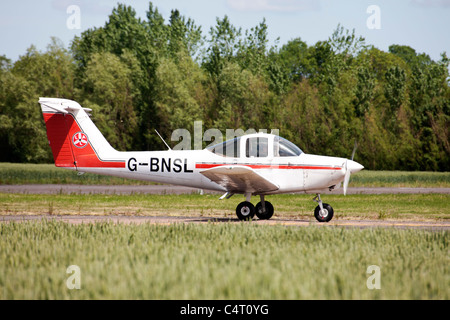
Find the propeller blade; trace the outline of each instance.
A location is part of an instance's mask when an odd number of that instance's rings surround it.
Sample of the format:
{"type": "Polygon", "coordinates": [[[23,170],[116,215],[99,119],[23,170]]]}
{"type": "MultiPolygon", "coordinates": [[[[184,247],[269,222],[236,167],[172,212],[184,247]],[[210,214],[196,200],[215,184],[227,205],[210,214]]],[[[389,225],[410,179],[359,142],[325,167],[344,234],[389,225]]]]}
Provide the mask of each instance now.
{"type": "MultiPolygon", "coordinates": [[[[346,160],[345,165],[345,173],[343,187],[343,192],[345,196],[347,191],[351,173],[351,169],[349,168],[348,167],[348,160],[346,160]]],[[[356,139],[355,140],[354,147],[351,156],[351,164],[353,164],[354,155],[355,155],[358,145],[356,139]]]]}
{"type": "Polygon", "coordinates": [[[349,183],[351,172],[348,167],[348,160],[346,160],[345,165],[345,173],[343,187],[343,191],[344,195],[346,195],[347,189],[349,183]]]}
{"type": "Polygon", "coordinates": [[[358,145],[356,139],[355,142],[351,157],[352,162],[353,161],[355,153],[357,149],[358,145]]]}

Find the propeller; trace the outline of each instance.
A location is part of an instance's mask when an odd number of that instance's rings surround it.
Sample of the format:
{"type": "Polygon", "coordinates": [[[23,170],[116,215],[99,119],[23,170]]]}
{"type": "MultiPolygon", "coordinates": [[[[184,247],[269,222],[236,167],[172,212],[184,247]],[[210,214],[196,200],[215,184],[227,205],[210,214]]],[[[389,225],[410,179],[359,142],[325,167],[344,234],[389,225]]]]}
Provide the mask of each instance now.
{"type": "Polygon", "coordinates": [[[348,171],[348,160],[346,160],[345,165],[345,174],[344,178],[343,191],[344,195],[346,195],[348,185],[350,178],[351,173],[349,169],[348,171]]]}
{"type": "Polygon", "coordinates": [[[357,143],[355,139],[355,142],[351,157],[351,160],[347,159],[344,164],[345,172],[343,187],[343,191],[344,195],[346,195],[349,182],[351,173],[354,173],[359,171],[363,169],[364,167],[358,163],[354,161],[353,160],[357,147],[357,143]]]}
{"type": "Polygon", "coordinates": [[[357,142],[355,139],[354,147],[352,153],[351,158],[352,162],[357,148],[358,146],[357,142]]]}

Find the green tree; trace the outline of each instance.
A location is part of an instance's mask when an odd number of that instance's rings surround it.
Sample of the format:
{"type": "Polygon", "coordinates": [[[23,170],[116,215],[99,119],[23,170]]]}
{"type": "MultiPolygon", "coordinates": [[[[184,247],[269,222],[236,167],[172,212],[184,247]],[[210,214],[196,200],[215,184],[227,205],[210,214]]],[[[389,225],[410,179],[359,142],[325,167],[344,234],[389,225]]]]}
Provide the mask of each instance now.
{"type": "Polygon", "coordinates": [[[72,98],[74,87],[73,83],[74,75],[74,68],[71,57],[64,48],[60,40],[53,38],[45,53],[39,52],[33,45],[28,49],[25,55],[21,56],[13,65],[7,60],[3,59],[2,67],[0,71],[0,140],[2,144],[1,161],[28,162],[49,162],[52,158],[51,151],[48,145],[44,121],[38,103],[39,97],[46,96],[72,98]]]}
{"type": "Polygon", "coordinates": [[[33,45],[27,51],[13,66],[12,71],[15,74],[23,77],[33,86],[33,90],[41,96],[49,96],[69,98],[73,98],[74,94],[74,70],[73,60],[61,41],[57,38],[52,38],[51,42],[47,47],[47,51],[44,53],[39,52],[33,45]]]}
{"type": "Polygon", "coordinates": [[[386,79],[384,89],[384,94],[389,104],[389,109],[386,111],[389,115],[389,123],[396,123],[398,113],[400,106],[404,103],[406,95],[406,74],[404,70],[397,66],[388,69],[385,76],[386,79]]]}
{"type": "Polygon", "coordinates": [[[58,39],[53,39],[44,53],[32,46],[15,63],[0,55],[0,137],[2,161],[50,161],[51,153],[47,143],[44,123],[36,101],[41,96],[61,97],[78,100],[83,106],[92,107],[94,121],[114,147],[123,150],[135,149],[148,150],[160,148],[161,144],[154,132],[155,127],[167,138],[171,131],[180,127],[192,129],[193,121],[203,119],[204,128],[233,129],[280,129],[280,134],[296,143],[307,152],[329,155],[349,157],[356,139],[359,145],[357,159],[368,169],[448,170],[450,166],[450,147],[448,130],[450,119],[449,59],[444,53],[440,61],[433,61],[426,53],[417,53],[412,47],[395,44],[391,45],[388,52],[366,45],[363,38],[339,25],[326,41],[321,41],[309,46],[298,37],[278,48],[278,43],[269,47],[268,26],[265,20],[245,32],[231,23],[228,17],[218,18],[206,37],[202,36],[200,27],[176,9],[172,10],[167,22],[150,1],[145,20],[138,18],[134,8],[120,3],[114,8],[103,26],[89,29],[73,39],[69,52],[58,39]]]}
{"type": "Polygon", "coordinates": [[[357,117],[363,117],[370,107],[372,99],[374,95],[375,79],[372,73],[370,72],[368,66],[362,65],[357,68],[357,84],[356,86],[354,103],[355,107],[355,112],[357,117]]]}
{"type": "Polygon", "coordinates": [[[311,74],[310,57],[308,47],[306,43],[299,38],[295,38],[297,39],[289,40],[287,44],[283,45],[279,52],[279,57],[281,64],[285,71],[288,77],[291,82],[298,82],[305,78],[309,78],[311,74]]]}
{"type": "Polygon", "coordinates": [[[321,103],[319,90],[307,79],[294,84],[289,92],[285,96],[282,102],[283,108],[279,111],[281,112],[280,131],[280,135],[293,142],[299,146],[304,152],[311,153],[323,154],[327,148],[326,144],[331,134],[332,128],[327,120],[324,113],[324,109],[321,103]]]}
{"type": "Polygon", "coordinates": [[[187,19],[183,16],[182,16],[178,10],[172,10],[169,22],[168,31],[169,29],[168,42],[169,40],[168,48],[169,52],[173,58],[177,58],[177,54],[181,51],[187,51],[191,57],[194,57],[197,53],[202,42],[202,36],[201,27],[196,25],[194,21],[189,18],[187,19]]]}
{"type": "Polygon", "coordinates": [[[407,64],[411,66],[420,65],[428,65],[432,63],[432,61],[430,57],[426,54],[423,53],[418,55],[414,49],[408,46],[402,45],[392,45],[388,48],[389,52],[403,59],[407,64]]]}
{"type": "MultiPolygon", "coordinates": [[[[137,128],[139,133],[134,139],[133,145],[139,149],[150,149],[154,143],[152,139],[152,130],[160,120],[155,117],[155,108],[153,98],[155,94],[153,90],[155,83],[155,73],[157,67],[159,52],[166,47],[156,47],[163,42],[167,42],[166,33],[149,32],[150,25],[161,26],[161,17],[150,3],[148,15],[152,20],[145,22],[136,17],[136,13],[133,8],[119,3],[113,10],[104,26],[99,28],[89,29],[83,32],[80,37],[75,37],[71,47],[77,66],[77,86],[82,88],[86,83],[86,70],[92,57],[97,54],[107,52],[120,58],[124,52],[128,52],[136,57],[135,70],[139,76],[133,75],[133,88],[139,90],[141,94],[133,96],[133,107],[138,116],[137,128]]],[[[128,149],[129,142],[125,145],[128,149]]],[[[82,92],[89,92],[87,89],[82,92]]]]}
{"type": "Polygon", "coordinates": [[[210,37],[207,41],[209,45],[206,50],[202,65],[212,76],[217,76],[221,73],[222,69],[226,63],[232,61],[239,49],[239,40],[241,36],[241,28],[237,28],[231,24],[229,18],[225,15],[222,20],[217,18],[215,27],[211,27],[209,33],[210,37]]]}
{"type": "Polygon", "coordinates": [[[446,114],[448,120],[448,89],[448,60],[443,58],[441,62],[433,62],[427,65],[421,64],[413,66],[412,74],[410,84],[410,88],[409,100],[412,111],[412,122],[414,131],[419,137],[421,147],[418,151],[419,156],[418,161],[422,170],[438,170],[442,163],[448,163],[448,159],[443,161],[441,150],[447,144],[439,139],[449,135],[435,135],[436,130],[443,132],[436,128],[436,118],[444,119],[446,114]]]}
{"type": "Polygon", "coordinates": [[[204,94],[203,83],[206,79],[205,75],[199,66],[195,64],[189,55],[185,52],[179,51],[176,59],[165,58],[161,59],[156,73],[157,79],[155,90],[156,94],[155,99],[156,109],[161,120],[159,126],[159,130],[162,135],[166,137],[170,137],[173,130],[180,128],[184,128],[193,132],[193,127],[194,121],[203,119],[203,108],[204,94]]]}
{"type": "Polygon", "coordinates": [[[266,115],[264,114],[265,106],[270,103],[270,94],[267,84],[262,78],[252,74],[249,70],[244,70],[236,63],[230,62],[224,65],[217,82],[218,90],[218,103],[215,118],[213,122],[213,126],[223,131],[228,128],[240,129],[246,130],[251,128],[256,129],[265,128],[267,122],[265,121],[266,115]]]}
{"type": "Polygon", "coordinates": [[[250,70],[254,75],[265,75],[268,65],[267,54],[268,50],[267,46],[268,42],[267,25],[265,19],[255,27],[245,31],[245,37],[240,41],[238,50],[236,54],[236,59],[240,66],[244,69],[250,70]]]}
{"type": "Polygon", "coordinates": [[[120,150],[130,150],[133,145],[133,138],[137,131],[137,116],[133,104],[133,99],[139,95],[139,91],[134,89],[133,84],[133,67],[138,64],[137,60],[130,52],[125,52],[120,58],[113,54],[105,52],[101,53],[93,54],[87,66],[85,74],[85,85],[89,99],[84,101],[85,106],[93,109],[94,117],[96,124],[112,146],[120,150]]]}

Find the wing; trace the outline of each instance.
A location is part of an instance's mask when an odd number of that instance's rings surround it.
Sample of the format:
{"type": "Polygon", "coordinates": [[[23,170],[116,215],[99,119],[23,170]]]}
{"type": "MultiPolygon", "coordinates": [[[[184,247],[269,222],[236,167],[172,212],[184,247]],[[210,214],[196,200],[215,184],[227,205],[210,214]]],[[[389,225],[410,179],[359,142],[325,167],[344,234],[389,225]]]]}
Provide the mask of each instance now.
{"type": "Polygon", "coordinates": [[[250,168],[245,166],[219,166],[221,167],[216,167],[199,172],[214,182],[225,188],[228,192],[239,193],[244,193],[249,192],[258,194],[278,190],[280,187],[260,175],[250,168]]]}

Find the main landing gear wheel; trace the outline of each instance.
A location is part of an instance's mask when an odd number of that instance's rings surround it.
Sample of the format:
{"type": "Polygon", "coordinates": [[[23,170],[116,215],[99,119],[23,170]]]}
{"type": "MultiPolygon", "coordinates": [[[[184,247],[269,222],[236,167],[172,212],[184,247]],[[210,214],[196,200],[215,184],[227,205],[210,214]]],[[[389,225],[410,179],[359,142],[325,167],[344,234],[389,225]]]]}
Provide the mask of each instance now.
{"type": "Polygon", "coordinates": [[[260,202],[256,205],[255,209],[256,213],[255,211],[257,217],[262,220],[267,220],[271,218],[274,212],[274,208],[272,204],[270,202],[266,201],[264,201],[264,206],[265,208],[263,210],[262,202],[260,202]]]}
{"type": "Polygon", "coordinates": [[[253,204],[247,201],[243,201],[245,202],[242,202],[237,206],[236,211],[237,217],[241,220],[248,220],[253,219],[253,218],[255,214],[255,208],[253,204]]]}

